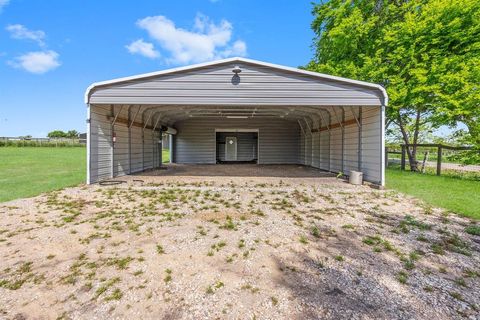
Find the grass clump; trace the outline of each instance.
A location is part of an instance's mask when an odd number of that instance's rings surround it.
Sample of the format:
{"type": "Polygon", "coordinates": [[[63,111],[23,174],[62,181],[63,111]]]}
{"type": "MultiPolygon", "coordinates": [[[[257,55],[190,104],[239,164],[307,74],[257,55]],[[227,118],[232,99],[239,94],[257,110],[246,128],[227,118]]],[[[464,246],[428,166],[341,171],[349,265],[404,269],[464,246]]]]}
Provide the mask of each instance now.
{"type": "Polygon", "coordinates": [[[167,283],[171,281],[172,279],[172,270],[170,269],[166,269],[165,272],[166,274],[164,278],[164,282],[167,283]]]}
{"type": "Polygon", "coordinates": [[[165,254],[165,251],[162,245],[158,244],[156,246],[156,250],[158,254],[165,254]]]}
{"type": "Polygon", "coordinates": [[[408,273],[404,271],[401,271],[397,273],[396,277],[397,281],[398,281],[402,284],[406,284],[408,279],[408,273]]]}
{"type": "Polygon", "coordinates": [[[465,232],[471,235],[473,235],[480,236],[480,225],[472,225],[465,228],[465,232]]]}

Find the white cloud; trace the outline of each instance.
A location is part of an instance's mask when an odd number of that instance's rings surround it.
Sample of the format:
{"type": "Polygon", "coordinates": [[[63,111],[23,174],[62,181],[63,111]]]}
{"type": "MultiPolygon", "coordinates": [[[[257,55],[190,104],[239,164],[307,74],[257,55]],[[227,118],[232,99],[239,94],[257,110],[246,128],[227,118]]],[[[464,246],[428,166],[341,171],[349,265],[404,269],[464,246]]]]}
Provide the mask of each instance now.
{"type": "Polygon", "coordinates": [[[42,51],[30,52],[15,58],[15,61],[10,61],[9,64],[14,67],[23,69],[31,73],[38,74],[42,74],[54,69],[60,66],[59,57],[58,53],[54,51],[48,50],[50,51],[42,51]]]}
{"type": "Polygon", "coordinates": [[[126,47],[131,54],[139,54],[152,59],[158,58],[161,54],[156,50],[155,50],[154,46],[152,43],[146,42],[142,39],[139,39],[126,46],[126,47]]]}
{"type": "Polygon", "coordinates": [[[8,6],[9,0],[0,0],[0,13],[2,12],[3,6],[4,8],[7,4],[8,6]]]}
{"type": "Polygon", "coordinates": [[[208,61],[235,55],[242,56],[246,55],[247,46],[244,41],[239,40],[231,44],[233,26],[228,20],[222,20],[217,24],[213,23],[206,15],[198,14],[195,19],[192,30],[188,30],[181,28],[175,26],[174,22],[163,16],[154,16],[145,18],[137,21],[137,25],[141,28],[146,30],[151,38],[157,41],[163,50],[168,51],[170,56],[166,59],[167,63],[180,64],[184,64],[208,61]]]}
{"type": "Polygon", "coordinates": [[[41,46],[44,46],[45,44],[44,40],[46,36],[45,32],[41,30],[35,30],[37,31],[30,30],[24,26],[20,24],[15,24],[11,25],[7,25],[6,30],[10,32],[11,37],[15,39],[25,39],[32,40],[36,42],[41,46]]]}

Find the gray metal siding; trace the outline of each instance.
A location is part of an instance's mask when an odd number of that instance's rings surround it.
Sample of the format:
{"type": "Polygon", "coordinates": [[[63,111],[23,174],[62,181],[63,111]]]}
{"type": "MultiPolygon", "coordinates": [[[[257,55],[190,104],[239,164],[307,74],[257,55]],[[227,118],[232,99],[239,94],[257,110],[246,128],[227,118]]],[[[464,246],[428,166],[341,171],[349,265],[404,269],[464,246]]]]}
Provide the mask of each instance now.
{"type": "Polygon", "coordinates": [[[116,104],[209,105],[271,105],[275,106],[288,105],[296,106],[305,105],[321,105],[325,106],[340,105],[381,105],[382,98],[379,90],[359,86],[295,73],[247,63],[240,63],[242,70],[240,77],[240,83],[235,86],[232,82],[232,63],[220,65],[215,65],[195,70],[185,71],[174,74],[159,76],[96,88],[91,95],[90,104],[116,104]]]}
{"type": "Polygon", "coordinates": [[[105,106],[97,107],[91,106],[90,115],[90,182],[94,182],[106,179],[111,177],[111,147],[112,143],[111,128],[111,124],[106,118],[110,113],[110,107],[105,106]]]}
{"type": "Polygon", "coordinates": [[[371,182],[377,183],[381,183],[381,165],[383,160],[381,150],[382,142],[381,124],[380,122],[381,108],[370,108],[364,107],[362,111],[362,170],[364,174],[364,179],[371,182]]]}
{"type": "Polygon", "coordinates": [[[300,130],[297,123],[280,119],[192,119],[179,122],[176,125],[178,132],[175,138],[174,158],[177,163],[215,163],[216,159],[215,144],[216,146],[216,136],[215,129],[259,129],[258,138],[259,143],[258,152],[258,163],[265,164],[276,164],[287,163],[294,164],[299,163],[300,139],[300,130]]]}
{"type": "MultiPolygon", "coordinates": [[[[342,172],[349,176],[351,170],[361,170],[364,174],[364,180],[375,183],[381,183],[381,140],[382,142],[380,115],[381,115],[381,107],[362,107],[362,116],[359,120],[362,126],[360,130],[357,123],[350,123],[343,128],[344,132],[343,149],[342,151],[342,128],[338,127],[313,133],[313,144],[308,132],[305,136],[301,132],[300,143],[300,151],[299,162],[303,164],[308,165],[332,172],[342,172]],[[360,149],[361,151],[361,163],[358,162],[360,149]],[[359,146],[359,137],[361,129],[361,140],[359,146]],[[314,151],[312,156],[312,146],[314,151]]],[[[352,122],[355,118],[350,109],[346,106],[344,118],[346,122],[352,122]]],[[[330,126],[338,123],[336,117],[332,115],[332,120],[330,126]]],[[[358,106],[352,109],[358,118],[358,106]]],[[[337,112],[339,119],[342,113],[341,108],[337,112]]],[[[327,127],[325,123],[322,123],[321,128],[327,127]]],[[[333,113],[329,107],[330,112],[333,113]]]]}
{"type": "MultiPolygon", "coordinates": [[[[149,169],[160,164],[159,148],[157,143],[159,138],[159,132],[145,129],[145,141],[142,145],[142,128],[132,126],[129,131],[127,124],[121,123],[116,123],[113,127],[116,138],[115,144],[113,144],[111,119],[106,118],[112,116],[111,107],[102,105],[91,105],[90,108],[90,182],[92,183],[118,176],[149,169]],[[113,147],[113,158],[112,155],[112,145],[113,147]]],[[[128,108],[124,107],[119,114],[119,118],[128,119],[128,108]]],[[[114,115],[120,110],[120,106],[114,106],[114,115]]]]}

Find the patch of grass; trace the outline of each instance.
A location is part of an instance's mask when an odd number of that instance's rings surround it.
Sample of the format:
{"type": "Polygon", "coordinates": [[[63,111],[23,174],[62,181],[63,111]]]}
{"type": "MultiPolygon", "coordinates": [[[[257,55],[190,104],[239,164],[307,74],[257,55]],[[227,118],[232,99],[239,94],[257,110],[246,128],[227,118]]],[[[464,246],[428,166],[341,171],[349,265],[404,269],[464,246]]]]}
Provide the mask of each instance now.
{"type": "Polygon", "coordinates": [[[119,288],[116,288],[110,295],[105,298],[106,301],[119,300],[122,298],[123,294],[119,288]]]}
{"type": "Polygon", "coordinates": [[[128,256],[124,258],[113,258],[108,260],[107,265],[113,266],[111,265],[113,265],[117,267],[117,269],[122,269],[120,270],[127,269],[129,263],[134,260],[132,257],[128,256]]]}
{"type": "Polygon", "coordinates": [[[171,281],[172,279],[172,270],[170,269],[166,269],[165,271],[166,275],[164,279],[164,282],[167,283],[171,281]]]}
{"type": "Polygon", "coordinates": [[[341,255],[336,255],[334,258],[336,261],[342,262],[346,259],[341,255]]]}
{"type": "Polygon", "coordinates": [[[320,232],[319,228],[317,226],[313,226],[311,230],[311,233],[314,237],[319,238],[320,238],[321,235],[320,232]]]}
{"type": "Polygon", "coordinates": [[[305,244],[309,243],[308,242],[307,238],[306,237],[302,235],[299,239],[300,243],[305,244]]]}
{"type": "Polygon", "coordinates": [[[422,222],[418,220],[412,216],[408,215],[406,215],[403,220],[401,220],[398,227],[403,233],[407,233],[410,232],[410,228],[416,228],[420,230],[431,230],[432,226],[426,223],[422,222]]]}
{"type": "Polygon", "coordinates": [[[276,297],[272,296],[271,295],[270,299],[272,303],[274,306],[278,305],[278,299],[276,297]]]}
{"type": "Polygon", "coordinates": [[[104,293],[111,287],[115,284],[119,282],[120,282],[120,278],[118,276],[107,281],[96,290],[95,295],[95,299],[97,298],[104,293]]]}
{"type": "Polygon", "coordinates": [[[218,281],[212,285],[209,285],[206,290],[207,295],[208,294],[212,294],[217,290],[223,287],[224,287],[224,283],[222,281],[218,281]]]}
{"type": "Polygon", "coordinates": [[[403,284],[406,284],[408,279],[408,273],[404,271],[401,271],[397,273],[396,277],[397,281],[398,281],[403,284]]]}
{"type": "Polygon", "coordinates": [[[480,220],[480,211],[477,204],[480,203],[480,193],[477,191],[479,182],[477,181],[444,176],[438,176],[425,174],[421,174],[404,171],[391,167],[386,170],[386,181],[387,188],[391,188],[418,198],[433,206],[442,207],[457,214],[480,220]]]}
{"type": "Polygon", "coordinates": [[[0,202],[8,201],[13,199],[36,196],[41,193],[61,189],[70,186],[74,186],[84,182],[86,178],[86,148],[82,147],[2,147],[0,150],[0,171],[0,202]]]}
{"type": "Polygon", "coordinates": [[[165,251],[162,245],[158,244],[156,246],[156,250],[158,254],[164,254],[165,252],[165,251]]]}
{"type": "Polygon", "coordinates": [[[465,228],[465,232],[472,235],[480,236],[480,225],[471,225],[465,228]]]}

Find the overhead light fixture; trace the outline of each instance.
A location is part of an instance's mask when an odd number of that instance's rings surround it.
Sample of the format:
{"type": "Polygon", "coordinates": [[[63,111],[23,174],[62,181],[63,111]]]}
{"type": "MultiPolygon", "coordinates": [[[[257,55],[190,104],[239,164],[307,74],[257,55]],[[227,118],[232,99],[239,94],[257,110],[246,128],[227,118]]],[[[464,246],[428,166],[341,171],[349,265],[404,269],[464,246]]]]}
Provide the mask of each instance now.
{"type": "Polygon", "coordinates": [[[237,65],[238,66],[234,66],[234,69],[233,67],[232,72],[236,74],[237,75],[242,72],[242,69],[237,65]]]}
{"type": "Polygon", "coordinates": [[[234,119],[246,119],[249,117],[247,116],[228,116],[225,118],[234,119]]]}

